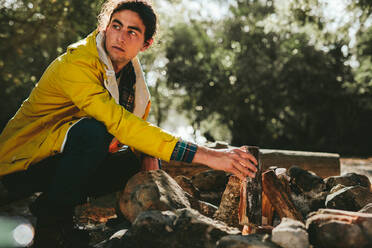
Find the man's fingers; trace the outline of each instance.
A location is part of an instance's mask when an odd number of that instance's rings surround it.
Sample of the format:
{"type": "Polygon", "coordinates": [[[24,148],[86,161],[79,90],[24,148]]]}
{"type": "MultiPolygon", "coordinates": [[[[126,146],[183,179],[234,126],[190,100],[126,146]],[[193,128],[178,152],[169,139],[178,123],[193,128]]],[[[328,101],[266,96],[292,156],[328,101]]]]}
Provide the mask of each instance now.
{"type": "Polygon", "coordinates": [[[246,178],[238,169],[233,166],[232,167],[230,171],[232,173],[236,176],[242,181],[245,181],[246,179],[246,178]]]}
{"type": "MultiPolygon", "coordinates": [[[[253,165],[249,163],[248,162],[248,167],[247,164],[244,164],[240,162],[239,162],[235,164],[236,166],[245,176],[250,176],[248,177],[254,178],[257,171],[257,168],[253,165]]],[[[244,162],[246,162],[245,160],[244,162]]]]}
{"type": "Polygon", "coordinates": [[[258,171],[257,167],[248,161],[246,160],[240,160],[239,163],[246,168],[255,173],[258,171]]]}
{"type": "Polygon", "coordinates": [[[242,156],[238,155],[239,154],[234,154],[233,159],[237,162],[242,166],[254,172],[257,172],[257,167],[250,162],[251,161],[247,159],[242,156]]]}
{"type": "Polygon", "coordinates": [[[246,147],[242,147],[239,149],[233,150],[242,157],[246,159],[248,159],[254,163],[256,165],[258,165],[258,162],[256,158],[250,153],[248,151],[246,147]]]}
{"type": "MultiPolygon", "coordinates": [[[[239,162],[240,161],[236,161],[233,163],[233,167],[237,170],[238,170],[240,174],[245,177],[248,176],[252,178],[256,177],[255,176],[255,175],[254,171],[250,170],[239,162]]],[[[251,166],[254,168],[255,168],[252,164],[251,166]]]]}

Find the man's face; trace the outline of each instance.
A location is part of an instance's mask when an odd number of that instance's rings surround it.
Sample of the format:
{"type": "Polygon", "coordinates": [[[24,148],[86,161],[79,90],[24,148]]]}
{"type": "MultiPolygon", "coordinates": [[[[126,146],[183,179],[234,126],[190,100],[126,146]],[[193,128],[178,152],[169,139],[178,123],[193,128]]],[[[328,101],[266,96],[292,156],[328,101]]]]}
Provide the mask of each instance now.
{"type": "Polygon", "coordinates": [[[141,51],[143,51],[147,49],[151,43],[152,40],[146,42],[144,41],[145,27],[142,20],[138,14],[130,10],[123,10],[115,13],[112,17],[109,24],[105,30],[106,34],[105,45],[106,50],[113,64],[115,71],[116,72],[120,71],[123,67],[141,51]]]}

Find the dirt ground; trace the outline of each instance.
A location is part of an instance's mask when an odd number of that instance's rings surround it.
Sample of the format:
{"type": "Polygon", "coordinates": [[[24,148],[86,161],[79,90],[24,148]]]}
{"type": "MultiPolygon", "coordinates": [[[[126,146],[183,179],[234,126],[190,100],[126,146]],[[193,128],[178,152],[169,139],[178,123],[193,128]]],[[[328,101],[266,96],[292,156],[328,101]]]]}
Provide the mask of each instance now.
{"type": "Polygon", "coordinates": [[[342,158],[340,159],[341,167],[341,174],[347,173],[350,172],[354,172],[360,174],[366,175],[370,180],[372,183],[372,157],[368,158],[342,158]]]}

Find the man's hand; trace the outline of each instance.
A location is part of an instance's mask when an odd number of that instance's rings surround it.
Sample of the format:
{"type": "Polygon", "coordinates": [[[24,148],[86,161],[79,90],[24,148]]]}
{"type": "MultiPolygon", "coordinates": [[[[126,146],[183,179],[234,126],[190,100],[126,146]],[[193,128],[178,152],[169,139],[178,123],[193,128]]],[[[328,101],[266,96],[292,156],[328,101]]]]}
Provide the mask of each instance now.
{"type": "Polygon", "coordinates": [[[246,147],[227,149],[212,149],[201,146],[199,146],[192,162],[206,165],[211,168],[217,170],[221,170],[232,173],[238,177],[243,181],[248,176],[254,178],[257,171],[256,165],[259,164],[255,158],[252,154],[248,153],[246,147]]]}
{"type": "Polygon", "coordinates": [[[155,158],[144,154],[143,153],[141,167],[141,171],[158,170],[159,168],[159,163],[158,159],[155,158]]]}

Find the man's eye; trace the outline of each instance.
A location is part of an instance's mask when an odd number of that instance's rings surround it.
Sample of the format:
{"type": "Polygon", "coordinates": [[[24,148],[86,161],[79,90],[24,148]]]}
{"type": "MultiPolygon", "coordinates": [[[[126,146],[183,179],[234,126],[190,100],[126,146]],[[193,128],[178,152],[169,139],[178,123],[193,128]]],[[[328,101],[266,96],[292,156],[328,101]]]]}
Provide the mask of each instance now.
{"type": "Polygon", "coordinates": [[[135,35],[136,35],[136,32],[132,31],[127,31],[130,33],[128,34],[135,35]]]}
{"type": "Polygon", "coordinates": [[[114,23],[113,27],[114,29],[119,30],[120,28],[120,26],[119,25],[115,25],[114,23]]]}

